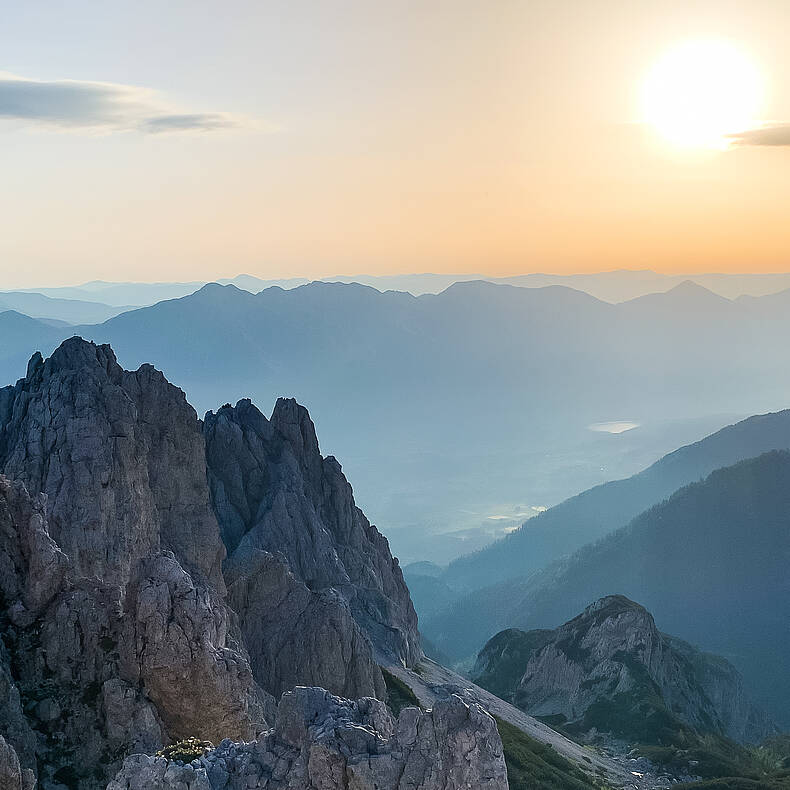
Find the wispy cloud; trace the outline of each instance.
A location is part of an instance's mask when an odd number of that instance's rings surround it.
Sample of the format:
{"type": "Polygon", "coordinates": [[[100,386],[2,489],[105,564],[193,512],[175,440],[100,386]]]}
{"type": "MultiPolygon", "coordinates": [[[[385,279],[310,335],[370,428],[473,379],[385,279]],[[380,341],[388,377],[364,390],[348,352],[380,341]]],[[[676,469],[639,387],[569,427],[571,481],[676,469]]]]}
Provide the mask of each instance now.
{"type": "Polygon", "coordinates": [[[775,123],[758,127],[734,134],[728,136],[735,146],[790,146],[790,124],[786,123],[775,123]]]}
{"type": "Polygon", "coordinates": [[[30,79],[0,71],[0,120],[53,129],[107,133],[111,132],[136,131],[148,134],[207,132],[236,129],[259,125],[240,116],[223,112],[186,112],[163,99],[156,91],[135,86],[112,83],[66,80],[47,81],[30,79]]]}

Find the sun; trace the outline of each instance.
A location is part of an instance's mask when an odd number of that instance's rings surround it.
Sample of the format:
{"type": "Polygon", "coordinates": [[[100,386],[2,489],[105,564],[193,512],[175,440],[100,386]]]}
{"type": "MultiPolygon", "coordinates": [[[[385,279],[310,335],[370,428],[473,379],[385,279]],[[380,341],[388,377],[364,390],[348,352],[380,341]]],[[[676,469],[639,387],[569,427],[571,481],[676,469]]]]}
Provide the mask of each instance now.
{"type": "Polygon", "coordinates": [[[727,148],[730,135],[757,126],[762,93],[762,79],[758,70],[745,55],[729,43],[720,41],[691,41],[670,50],[654,65],[644,82],[642,96],[642,120],[649,124],[663,137],[678,146],[702,148],[727,148]]]}

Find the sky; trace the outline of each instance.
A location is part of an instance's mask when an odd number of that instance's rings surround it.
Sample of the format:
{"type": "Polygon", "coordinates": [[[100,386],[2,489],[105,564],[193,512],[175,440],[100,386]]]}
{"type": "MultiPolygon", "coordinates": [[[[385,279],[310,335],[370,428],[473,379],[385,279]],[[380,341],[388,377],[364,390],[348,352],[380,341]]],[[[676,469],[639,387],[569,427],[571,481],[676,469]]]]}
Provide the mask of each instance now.
{"type": "Polygon", "coordinates": [[[505,275],[535,271],[569,273],[628,268],[678,272],[727,271],[790,271],[790,58],[786,44],[790,5],[784,0],[677,2],[670,0],[477,0],[169,1],[20,3],[0,0],[0,271],[4,288],[68,284],[92,280],[194,280],[250,273],[264,278],[429,271],[505,275]],[[727,138],[726,148],[678,146],[645,121],[645,84],[670,51],[695,41],[718,41],[739,52],[758,76],[757,128],[727,138]]]}

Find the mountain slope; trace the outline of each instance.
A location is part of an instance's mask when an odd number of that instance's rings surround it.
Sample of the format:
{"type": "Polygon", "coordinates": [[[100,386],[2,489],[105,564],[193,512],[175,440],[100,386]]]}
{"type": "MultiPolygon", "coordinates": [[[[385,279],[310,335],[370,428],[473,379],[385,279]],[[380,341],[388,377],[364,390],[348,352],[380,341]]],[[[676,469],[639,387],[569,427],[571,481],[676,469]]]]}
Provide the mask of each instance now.
{"type": "Polygon", "coordinates": [[[515,532],[475,554],[460,558],[451,563],[441,578],[442,583],[460,590],[470,590],[525,576],[626,524],[638,514],[667,497],[683,486],[701,479],[715,470],[775,449],[790,449],[790,409],[779,412],[755,416],[724,428],[708,437],[670,453],[643,471],[629,478],[600,485],[567,500],[532,518],[515,532]]]}
{"type": "Polygon", "coordinates": [[[606,597],[585,608],[584,612],[555,630],[525,632],[511,629],[494,636],[480,652],[472,675],[479,684],[491,689],[494,685],[526,712],[559,723],[567,730],[587,735],[593,728],[627,739],[631,743],[681,746],[690,736],[709,733],[730,737],[740,742],[759,742],[776,732],[775,726],[744,694],[742,681],[733,667],[725,660],[699,652],[686,643],[659,632],[649,611],[621,595],[606,597]]]}
{"type": "Polygon", "coordinates": [[[665,630],[728,659],[742,673],[749,693],[782,724],[790,722],[790,680],[785,669],[790,642],[786,624],[790,618],[790,576],[786,573],[790,557],[790,452],[774,451],[716,471],[703,481],[682,488],[666,501],[647,510],[623,528],[530,579],[510,582],[475,592],[463,599],[437,623],[429,623],[428,634],[441,650],[448,650],[448,636],[459,650],[468,650],[473,639],[479,644],[503,627],[546,628],[569,618],[589,601],[615,593],[643,602],[665,630]]]}

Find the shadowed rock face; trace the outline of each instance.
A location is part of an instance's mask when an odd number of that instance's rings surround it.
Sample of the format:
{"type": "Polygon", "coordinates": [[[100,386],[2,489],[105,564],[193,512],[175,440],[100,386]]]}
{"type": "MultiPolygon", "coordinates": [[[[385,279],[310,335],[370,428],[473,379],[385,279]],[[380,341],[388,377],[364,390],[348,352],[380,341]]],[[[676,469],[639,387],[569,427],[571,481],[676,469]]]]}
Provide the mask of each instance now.
{"type": "Polygon", "coordinates": [[[428,790],[506,790],[508,786],[501,744],[494,720],[477,705],[467,705],[457,696],[436,704],[431,712],[408,707],[395,721],[384,704],[371,698],[355,702],[339,699],[318,688],[298,688],[282,697],[276,727],[253,743],[241,744],[225,742],[192,765],[185,766],[142,755],[131,756],[107,790],[247,790],[333,790],[343,788],[362,788],[428,790]]]}
{"type": "Polygon", "coordinates": [[[726,735],[738,741],[759,741],[776,730],[770,719],[747,699],[740,676],[726,660],[700,652],[683,641],[659,632],[649,611],[621,595],[602,597],[575,618],[554,631],[523,632],[512,628],[493,637],[479,655],[472,675],[483,685],[491,688],[506,682],[510,690],[498,689],[531,715],[557,717],[573,730],[586,731],[594,727],[600,730],[611,729],[618,736],[650,742],[650,737],[663,737],[681,722],[699,731],[726,735]],[[662,727],[662,732],[650,733],[649,726],[662,727]]]}
{"type": "Polygon", "coordinates": [[[416,615],[397,560],[392,557],[386,540],[354,504],[353,492],[336,459],[321,456],[314,428],[306,409],[290,399],[279,399],[269,421],[247,400],[205,415],[206,450],[212,499],[229,556],[227,568],[234,569],[256,551],[280,553],[294,577],[315,593],[331,588],[341,594],[358,625],[369,637],[376,653],[413,667],[421,655],[416,615]]]}
{"type": "Polygon", "coordinates": [[[321,685],[347,697],[373,696],[384,699],[386,688],[369,640],[353,618],[347,602],[336,590],[312,591],[292,574],[281,556],[254,549],[233,564],[227,575],[229,604],[239,616],[246,645],[250,653],[253,671],[258,682],[276,697],[297,685],[321,685]]]}
{"type": "Polygon", "coordinates": [[[126,753],[134,750],[153,751],[171,739],[197,733],[218,739],[234,732],[234,737],[249,738],[267,726],[262,712],[268,699],[254,682],[246,653],[228,632],[232,615],[211,587],[193,580],[170,552],[160,552],[137,563],[126,586],[82,576],[48,533],[43,496],[32,500],[22,484],[0,476],[0,730],[27,770],[42,767],[41,783],[65,778],[80,790],[103,787],[126,753]]]}

